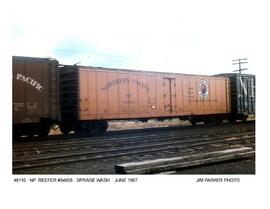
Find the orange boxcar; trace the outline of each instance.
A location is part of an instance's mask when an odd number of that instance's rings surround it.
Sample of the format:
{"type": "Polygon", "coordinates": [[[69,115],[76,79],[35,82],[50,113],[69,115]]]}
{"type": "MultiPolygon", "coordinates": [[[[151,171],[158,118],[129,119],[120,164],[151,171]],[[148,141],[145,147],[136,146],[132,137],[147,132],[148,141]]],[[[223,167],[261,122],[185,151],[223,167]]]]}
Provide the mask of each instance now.
{"type": "Polygon", "coordinates": [[[227,78],[215,76],[209,76],[193,75],[170,73],[152,72],[129,70],[75,66],[64,66],[63,69],[73,69],[73,79],[75,76],[78,80],[77,85],[79,101],[78,106],[78,115],[75,116],[80,120],[97,120],[120,119],[160,118],[199,115],[204,115],[225,114],[230,112],[229,81],[227,78]]]}

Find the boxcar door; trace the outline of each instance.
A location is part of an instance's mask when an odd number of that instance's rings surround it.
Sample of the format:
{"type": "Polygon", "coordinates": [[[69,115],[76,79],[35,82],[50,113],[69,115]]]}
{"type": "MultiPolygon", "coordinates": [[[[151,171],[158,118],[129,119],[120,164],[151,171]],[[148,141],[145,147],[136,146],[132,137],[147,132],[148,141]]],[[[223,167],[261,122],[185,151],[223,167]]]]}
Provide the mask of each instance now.
{"type": "Polygon", "coordinates": [[[175,112],[176,104],[175,105],[176,97],[176,92],[175,87],[176,89],[176,83],[175,78],[163,78],[163,87],[164,95],[163,93],[164,101],[164,111],[167,112],[171,113],[175,112]]]}

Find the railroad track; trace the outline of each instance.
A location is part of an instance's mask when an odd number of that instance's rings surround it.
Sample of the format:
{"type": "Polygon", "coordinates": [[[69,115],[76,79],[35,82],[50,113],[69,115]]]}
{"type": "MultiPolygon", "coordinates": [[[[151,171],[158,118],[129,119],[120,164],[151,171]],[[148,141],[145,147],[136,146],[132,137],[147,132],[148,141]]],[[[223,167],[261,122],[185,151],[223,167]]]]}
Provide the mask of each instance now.
{"type": "MultiPolygon", "coordinates": [[[[13,173],[30,173],[38,171],[42,172],[42,168],[46,168],[46,173],[49,168],[55,166],[62,167],[68,164],[75,164],[83,162],[98,164],[102,166],[110,162],[109,167],[113,167],[113,163],[125,162],[132,160],[137,160],[137,161],[162,158],[167,157],[171,157],[188,153],[190,154],[199,152],[221,150],[230,147],[236,147],[247,146],[255,148],[255,130],[254,123],[245,123],[243,124],[225,125],[213,127],[202,127],[181,129],[157,130],[152,132],[141,130],[141,132],[135,135],[126,133],[122,136],[114,135],[110,137],[108,136],[97,137],[91,139],[87,138],[71,139],[51,142],[47,141],[20,143],[15,143],[13,147],[13,173]]],[[[98,173],[98,171],[94,170],[90,173],[98,173]]],[[[105,171],[112,173],[109,168],[105,171]]]]}
{"type": "Polygon", "coordinates": [[[184,138],[193,137],[207,137],[211,136],[211,134],[215,136],[230,133],[234,133],[241,132],[241,126],[243,126],[245,132],[249,130],[253,131],[254,129],[253,125],[249,123],[249,126],[241,124],[237,124],[240,126],[236,129],[234,129],[228,124],[226,124],[221,127],[207,127],[207,133],[205,126],[199,126],[195,128],[190,127],[186,127],[164,128],[145,129],[138,132],[138,130],[131,130],[130,132],[124,131],[124,135],[121,131],[117,136],[113,131],[110,137],[107,135],[99,137],[77,137],[73,136],[72,138],[67,138],[59,136],[55,137],[45,141],[36,139],[33,141],[28,141],[24,142],[14,143],[13,150],[15,154],[21,153],[25,153],[30,154],[31,151],[35,153],[38,149],[39,152],[48,150],[50,153],[53,149],[57,149],[57,152],[62,151],[58,149],[72,148],[73,147],[78,148],[83,147],[89,145],[93,146],[96,145],[103,145],[112,146],[118,143],[124,142],[125,143],[133,143],[140,142],[148,140],[152,142],[155,140],[161,140],[165,138],[166,140],[180,137],[184,138]],[[145,137],[146,133],[148,137],[145,137]]]}

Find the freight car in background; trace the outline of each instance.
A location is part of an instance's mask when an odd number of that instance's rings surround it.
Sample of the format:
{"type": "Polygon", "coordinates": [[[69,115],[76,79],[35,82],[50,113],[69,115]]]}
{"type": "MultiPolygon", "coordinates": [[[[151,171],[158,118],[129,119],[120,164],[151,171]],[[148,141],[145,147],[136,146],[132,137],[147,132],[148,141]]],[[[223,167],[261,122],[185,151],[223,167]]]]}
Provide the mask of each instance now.
{"type": "Polygon", "coordinates": [[[58,61],[54,59],[13,56],[12,64],[13,72],[13,134],[16,136],[25,135],[29,135],[31,136],[37,134],[44,136],[48,134],[53,123],[60,120],[59,99],[59,86],[58,61]]]}
{"type": "Polygon", "coordinates": [[[171,118],[177,118],[188,120],[193,124],[201,121],[208,124],[220,122],[225,119],[232,121],[239,119],[245,120],[248,114],[255,114],[255,76],[251,75],[223,74],[212,76],[193,75],[173,73],[151,72],[131,70],[65,65],[59,65],[57,60],[44,58],[18,57],[13,57],[13,134],[18,135],[36,135],[44,136],[49,133],[50,127],[54,124],[58,124],[62,133],[66,134],[72,131],[78,133],[85,132],[96,135],[107,130],[109,120],[117,120],[134,119],[142,121],[146,121],[151,118],[156,118],[160,120],[171,118]]]}
{"type": "Polygon", "coordinates": [[[201,121],[208,123],[215,121],[220,121],[228,116],[231,112],[230,101],[230,88],[229,79],[219,76],[205,76],[181,74],[172,73],[150,72],[130,70],[77,66],[61,66],[60,71],[61,113],[62,122],[60,128],[63,133],[67,133],[71,131],[80,132],[87,132],[96,134],[105,131],[108,126],[107,120],[138,119],[136,120],[146,121],[150,118],[156,118],[161,119],[177,117],[189,120],[194,124],[201,121]]]}
{"type": "Polygon", "coordinates": [[[219,75],[230,79],[230,100],[231,112],[229,118],[230,122],[234,122],[237,120],[246,120],[249,115],[255,115],[255,104],[256,90],[255,75],[247,74],[229,73],[227,74],[219,74],[219,75]]]}

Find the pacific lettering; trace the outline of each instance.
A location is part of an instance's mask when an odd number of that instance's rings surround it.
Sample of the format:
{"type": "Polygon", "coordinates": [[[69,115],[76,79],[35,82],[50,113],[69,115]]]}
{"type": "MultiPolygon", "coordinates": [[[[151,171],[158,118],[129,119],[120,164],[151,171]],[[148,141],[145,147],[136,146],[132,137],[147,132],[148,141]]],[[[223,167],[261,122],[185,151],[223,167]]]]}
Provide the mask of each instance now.
{"type": "Polygon", "coordinates": [[[16,80],[19,80],[24,82],[32,86],[40,92],[42,92],[42,91],[44,88],[41,84],[32,78],[31,77],[27,77],[23,75],[18,73],[16,77],[16,80]]]}

